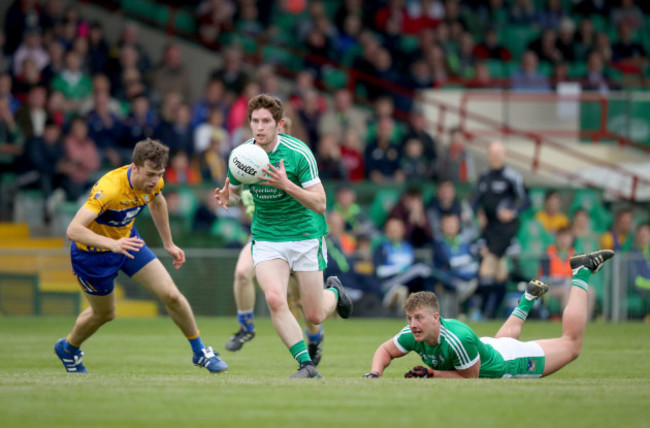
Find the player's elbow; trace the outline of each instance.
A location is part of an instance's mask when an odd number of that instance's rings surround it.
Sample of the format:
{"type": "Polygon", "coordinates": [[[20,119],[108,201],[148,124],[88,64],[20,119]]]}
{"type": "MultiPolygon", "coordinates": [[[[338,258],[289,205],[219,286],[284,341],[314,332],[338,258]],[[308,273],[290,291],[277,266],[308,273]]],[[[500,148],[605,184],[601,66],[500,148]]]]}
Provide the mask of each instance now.
{"type": "Polygon", "coordinates": [[[323,197],[318,199],[313,205],[312,210],[318,214],[320,215],[324,214],[327,208],[327,201],[325,195],[323,195],[323,197]]]}
{"type": "Polygon", "coordinates": [[[73,221],[68,227],[66,231],[66,235],[67,239],[72,241],[76,241],[78,236],[77,231],[77,226],[73,221]]]}
{"type": "Polygon", "coordinates": [[[322,203],[322,204],[319,203],[315,210],[314,210],[317,214],[322,215],[325,213],[326,209],[326,203],[322,203]]]}

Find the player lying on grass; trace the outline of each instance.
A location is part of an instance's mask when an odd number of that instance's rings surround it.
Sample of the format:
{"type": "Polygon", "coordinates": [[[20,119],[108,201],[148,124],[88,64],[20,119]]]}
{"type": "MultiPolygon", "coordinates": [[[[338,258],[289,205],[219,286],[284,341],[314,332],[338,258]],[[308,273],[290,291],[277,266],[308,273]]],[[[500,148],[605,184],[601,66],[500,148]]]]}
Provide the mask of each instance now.
{"type": "Polygon", "coordinates": [[[550,375],[577,358],[580,353],[587,321],[588,281],[591,274],[599,271],[605,262],[615,254],[610,250],[599,250],[591,253],[573,256],[570,261],[573,272],[572,287],[562,319],[562,335],[556,338],[523,342],[518,340],[525,320],[536,299],[543,295],[548,289],[547,285],[537,280],[531,281],[518,305],[494,338],[486,337],[480,338],[464,323],[451,319],[444,319],[440,316],[437,298],[432,292],[420,292],[410,295],[404,307],[409,325],[379,347],[374,355],[370,372],[364,375],[365,378],[379,378],[392,359],[401,357],[412,351],[417,352],[428,367],[418,366],[405,373],[405,377],[486,378],[537,377],[550,375]]]}
{"type": "Polygon", "coordinates": [[[162,178],[168,159],[169,149],[158,141],[147,139],[136,144],[132,157],[132,164],[108,172],[95,184],[87,201],[78,211],[68,227],[67,236],[72,240],[71,257],[73,271],[81,286],[89,305],[78,317],[72,331],[65,337],[56,342],[54,350],[68,373],[88,373],[82,362],[81,344],[93,334],[104,324],[114,319],[116,306],[114,287],[114,281],[120,269],[142,286],[160,298],[172,319],[187,338],[193,351],[193,363],[214,373],[226,371],[229,366],[209,347],[204,347],[190,304],[179,290],[162,264],[141,238],[133,225],[135,218],[147,204],[166,251],[173,257],[176,270],[185,263],[185,252],[174,244],[169,226],[167,205],[162,193],[164,184],[162,178]]]}

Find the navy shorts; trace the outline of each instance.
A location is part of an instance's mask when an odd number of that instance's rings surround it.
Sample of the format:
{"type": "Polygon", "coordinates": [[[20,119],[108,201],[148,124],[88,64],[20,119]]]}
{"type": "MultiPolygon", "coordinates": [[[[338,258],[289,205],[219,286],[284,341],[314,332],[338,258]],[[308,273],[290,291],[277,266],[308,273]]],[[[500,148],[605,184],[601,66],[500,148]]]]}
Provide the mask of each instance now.
{"type": "MultiPolygon", "coordinates": [[[[76,244],[71,245],[71,259],[73,271],[84,291],[89,294],[100,296],[108,295],[114,290],[114,281],[120,269],[129,276],[133,276],[156,257],[146,244],[138,251],[129,253],[135,257],[132,259],[122,254],[115,253],[108,251],[84,251],[77,248],[76,244]]],[[[135,228],[131,236],[139,236],[135,228]]]]}

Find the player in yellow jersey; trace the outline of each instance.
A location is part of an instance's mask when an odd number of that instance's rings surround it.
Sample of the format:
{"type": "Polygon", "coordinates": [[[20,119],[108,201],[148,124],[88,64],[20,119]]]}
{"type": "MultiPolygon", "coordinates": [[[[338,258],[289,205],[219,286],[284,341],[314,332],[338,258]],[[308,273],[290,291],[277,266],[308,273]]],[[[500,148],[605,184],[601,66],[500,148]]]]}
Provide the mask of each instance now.
{"type": "Polygon", "coordinates": [[[174,259],[173,264],[177,270],[185,263],[185,253],[173,243],[169,223],[167,205],[161,192],[164,186],[162,177],[169,157],[169,148],[157,141],[146,139],[136,144],[132,156],[132,163],[106,173],[94,186],[87,201],[78,211],[67,229],[67,237],[72,240],[71,255],[73,271],[85,294],[89,307],[80,314],[71,332],[55,344],[55,351],[68,373],[88,373],[82,362],[81,344],[93,334],[104,324],[115,317],[114,280],[120,269],[161,299],[171,317],[189,341],[193,351],[193,363],[214,373],[226,371],[229,367],[211,348],[203,345],[190,304],[178,289],[166,269],[140,237],[133,225],[135,217],[148,205],[165,249],[174,259]]]}

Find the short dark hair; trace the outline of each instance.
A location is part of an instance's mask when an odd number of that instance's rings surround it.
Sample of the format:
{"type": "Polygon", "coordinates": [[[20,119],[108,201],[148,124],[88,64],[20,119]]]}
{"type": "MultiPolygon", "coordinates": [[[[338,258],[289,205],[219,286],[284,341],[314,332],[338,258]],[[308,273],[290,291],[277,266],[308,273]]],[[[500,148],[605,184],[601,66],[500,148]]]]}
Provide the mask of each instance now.
{"type": "Polygon", "coordinates": [[[260,109],[267,109],[272,115],[276,123],[280,121],[284,116],[284,110],[283,105],[280,99],[274,96],[267,94],[259,94],[249,100],[248,105],[248,120],[251,120],[253,111],[260,109]]]}
{"type": "Polygon", "coordinates": [[[143,167],[146,161],[149,161],[154,164],[156,168],[161,169],[166,167],[169,157],[169,148],[157,140],[149,138],[141,141],[136,144],[132,155],[132,163],[139,167],[143,167]]]}
{"type": "Polygon", "coordinates": [[[551,189],[546,191],[544,197],[544,201],[548,201],[551,197],[556,196],[556,195],[559,196],[559,192],[556,190],[551,189]]]}
{"type": "Polygon", "coordinates": [[[406,302],[403,307],[406,312],[412,311],[421,308],[428,308],[432,310],[434,314],[439,312],[439,305],[437,297],[433,292],[425,291],[420,292],[412,293],[408,298],[406,302]]]}

